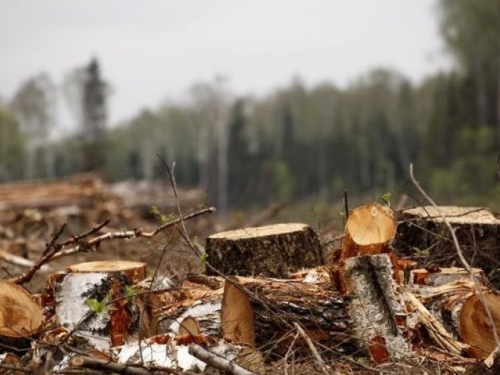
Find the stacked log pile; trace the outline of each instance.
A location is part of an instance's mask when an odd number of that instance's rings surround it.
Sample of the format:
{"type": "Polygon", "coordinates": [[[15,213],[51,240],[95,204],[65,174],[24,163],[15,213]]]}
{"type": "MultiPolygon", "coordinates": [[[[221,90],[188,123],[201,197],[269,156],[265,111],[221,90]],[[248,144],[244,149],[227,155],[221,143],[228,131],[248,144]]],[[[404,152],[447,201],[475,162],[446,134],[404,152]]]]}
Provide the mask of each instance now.
{"type": "Polygon", "coordinates": [[[75,264],[48,277],[45,293],[36,300],[19,285],[22,279],[3,280],[0,286],[0,348],[11,357],[0,357],[0,368],[16,368],[23,365],[51,367],[61,371],[71,371],[78,368],[129,374],[151,374],[157,371],[174,372],[215,371],[249,375],[266,372],[266,366],[276,365],[276,358],[282,358],[285,372],[291,355],[299,362],[314,359],[312,366],[324,373],[339,372],[339,360],[364,369],[380,366],[402,366],[460,374],[478,364],[486,371],[482,361],[496,350],[500,328],[500,296],[490,286],[482,269],[442,268],[438,266],[409,270],[414,263],[405,262],[394,254],[398,238],[397,223],[388,207],[372,204],[351,211],[346,226],[342,248],[324,265],[323,249],[315,232],[305,224],[284,224],[223,232],[207,237],[206,254],[200,253],[201,262],[207,262],[209,274],[191,274],[179,283],[155,272],[149,275],[145,263],[120,260],[75,264]]]}

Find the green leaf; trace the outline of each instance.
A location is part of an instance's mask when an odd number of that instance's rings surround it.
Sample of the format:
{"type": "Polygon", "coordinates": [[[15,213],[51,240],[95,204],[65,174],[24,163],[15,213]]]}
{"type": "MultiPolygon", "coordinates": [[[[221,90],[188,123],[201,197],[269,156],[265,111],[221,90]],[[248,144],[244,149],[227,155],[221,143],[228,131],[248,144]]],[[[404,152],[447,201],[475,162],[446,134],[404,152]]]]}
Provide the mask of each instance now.
{"type": "Polygon", "coordinates": [[[125,297],[128,298],[133,296],[139,293],[139,290],[132,285],[126,285],[125,290],[125,297]]]}
{"type": "Polygon", "coordinates": [[[106,307],[110,301],[111,299],[111,295],[109,292],[104,298],[101,302],[96,299],[90,298],[86,300],[86,304],[89,306],[90,310],[99,315],[101,315],[106,311],[106,307]]]}
{"type": "Polygon", "coordinates": [[[208,255],[207,253],[203,253],[202,255],[201,253],[200,259],[203,264],[206,264],[207,263],[208,255]]]}
{"type": "Polygon", "coordinates": [[[380,198],[384,203],[389,204],[390,204],[390,201],[392,197],[392,193],[388,192],[387,192],[383,194],[380,198]]]}
{"type": "Polygon", "coordinates": [[[105,310],[106,304],[107,304],[104,300],[100,302],[98,300],[94,299],[87,299],[85,303],[89,306],[90,310],[99,315],[103,315],[102,314],[105,310]]]}

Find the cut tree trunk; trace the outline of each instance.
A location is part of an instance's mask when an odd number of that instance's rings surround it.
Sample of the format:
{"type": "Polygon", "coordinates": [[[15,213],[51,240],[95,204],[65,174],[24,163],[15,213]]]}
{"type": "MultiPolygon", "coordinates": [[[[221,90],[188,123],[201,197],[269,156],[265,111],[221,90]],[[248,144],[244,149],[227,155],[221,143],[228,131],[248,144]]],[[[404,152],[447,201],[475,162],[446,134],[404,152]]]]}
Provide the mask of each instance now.
{"type": "Polygon", "coordinates": [[[430,206],[401,210],[398,215],[398,231],[394,245],[395,250],[398,256],[413,257],[419,263],[419,267],[424,267],[431,264],[443,267],[453,267],[461,265],[454,253],[454,247],[450,233],[440,214],[444,215],[453,228],[465,257],[473,262],[473,266],[482,269],[488,278],[496,287],[500,286],[500,220],[497,214],[485,208],[477,207],[466,207],[442,206],[437,209],[430,206]]]}
{"type": "Polygon", "coordinates": [[[348,312],[351,319],[354,333],[360,345],[365,348],[375,362],[380,363],[400,359],[410,351],[404,337],[406,326],[406,314],[402,306],[402,297],[393,276],[393,268],[390,258],[386,253],[381,255],[363,256],[346,259],[342,277],[347,292],[352,298],[348,304],[348,312]]]}
{"type": "MultiPolygon", "coordinates": [[[[251,303],[254,317],[255,337],[257,347],[274,342],[294,328],[294,322],[298,322],[307,332],[312,339],[326,345],[331,344],[335,346],[338,351],[352,352],[354,348],[344,298],[336,291],[332,289],[330,283],[320,284],[311,284],[293,280],[256,279],[239,277],[238,282],[252,294],[251,303]]],[[[289,342],[278,341],[277,352],[286,352],[289,342]]],[[[238,310],[241,308],[230,304],[223,304],[224,308],[238,310]]],[[[300,341],[299,345],[305,344],[300,341]]]]}
{"type": "Polygon", "coordinates": [[[345,235],[342,247],[341,261],[348,258],[357,256],[381,254],[389,251],[389,242],[393,239],[396,232],[396,224],[388,209],[376,204],[369,204],[371,205],[362,206],[351,211],[345,229],[345,235]]]}
{"type": "Polygon", "coordinates": [[[6,280],[0,280],[0,344],[22,350],[30,347],[31,341],[29,338],[38,332],[42,325],[43,319],[42,308],[34,301],[32,297],[24,288],[6,280]]]}
{"type": "Polygon", "coordinates": [[[68,272],[73,273],[95,273],[118,274],[124,275],[128,280],[129,284],[135,284],[145,279],[147,274],[146,264],[141,262],[126,261],[120,260],[113,261],[101,261],[81,263],[68,267],[68,272]]]}
{"type": "Polygon", "coordinates": [[[323,254],[319,240],[315,232],[305,224],[289,223],[291,224],[279,224],[261,227],[256,227],[218,233],[207,238],[206,245],[206,250],[208,257],[208,262],[216,269],[226,275],[252,276],[257,275],[286,278],[289,274],[302,268],[309,268],[323,264],[323,254]]]}
{"type": "Polygon", "coordinates": [[[447,331],[451,333],[454,338],[470,346],[468,350],[469,354],[477,358],[485,358],[496,348],[496,344],[493,332],[485,305],[491,314],[497,333],[500,333],[500,296],[491,292],[488,288],[481,286],[482,290],[477,292],[477,286],[469,280],[463,279],[437,287],[422,287],[416,290],[417,294],[428,309],[443,325],[447,331]]]}
{"type": "Polygon", "coordinates": [[[132,284],[145,275],[145,264],[135,262],[113,261],[85,263],[69,267],[67,274],[51,278],[53,298],[55,305],[55,313],[58,323],[70,330],[77,330],[75,334],[88,340],[89,344],[99,349],[107,349],[111,346],[123,345],[127,341],[149,336],[155,333],[156,324],[146,297],[142,295],[136,295],[132,284]]]}

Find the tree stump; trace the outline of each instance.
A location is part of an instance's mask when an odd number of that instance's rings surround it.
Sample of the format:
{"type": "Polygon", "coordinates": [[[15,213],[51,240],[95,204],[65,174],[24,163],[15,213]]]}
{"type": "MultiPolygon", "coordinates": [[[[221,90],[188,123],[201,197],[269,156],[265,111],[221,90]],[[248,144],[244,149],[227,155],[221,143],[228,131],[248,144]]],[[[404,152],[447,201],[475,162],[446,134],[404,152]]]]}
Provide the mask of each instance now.
{"type": "Polygon", "coordinates": [[[22,287],[6,280],[0,280],[0,343],[9,346],[22,350],[30,347],[31,341],[28,339],[39,331],[43,321],[43,316],[41,307],[35,302],[30,294],[22,287]]]}
{"type": "Polygon", "coordinates": [[[138,262],[117,260],[115,261],[100,261],[81,263],[68,267],[68,272],[73,273],[95,273],[118,274],[124,275],[128,280],[129,284],[135,284],[145,279],[147,275],[146,263],[138,262]]]}
{"type": "Polygon", "coordinates": [[[68,268],[68,273],[54,278],[49,278],[53,284],[53,300],[55,304],[55,313],[58,323],[70,330],[77,330],[77,335],[87,340],[90,345],[100,349],[107,349],[111,346],[123,345],[126,341],[149,336],[155,332],[156,324],[146,297],[136,294],[133,284],[146,275],[146,265],[142,263],[122,261],[106,261],[85,263],[74,265],[68,268]]]}
{"type": "Polygon", "coordinates": [[[398,226],[396,239],[394,246],[396,253],[401,256],[410,257],[415,257],[419,267],[425,267],[431,264],[443,267],[452,267],[458,265],[457,257],[450,257],[450,252],[455,252],[450,233],[439,213],[443,214],[454,229],[464,255],[468,259],[474,259],[473,265],[483,270],[485,274],[489,275],[489,279],[496,287],[500,287],[500,272],[496,272],[500,267],[500,220],[498,215],[485,208],[479,207],[469,207],[441,206],[437,209],[431,206],[425,206],[400,211],[398,215],[398,226]]]}
{"type": "Polygon", "coordinates": [[[260,275],[272,277],[286,278],[289,274],[302,268],[310,268],[323,263],[322,249],[317,235],[310,227],[305,224],[289,223],[235,230],[214,234],[206,239],[206,252],[208,256],[208,262],[216,269],[226,275],[234,275],[249,276],[260,275]]]}
{"type": "Polygon", "coordinates": [[[343,240],[341,260],[356,256],[381,254],[389,251],[388,244],[393,239],[396,232],[396,224],[388,209],[377,204],[372,204],[359,207],[350,212],[348,220],[346,224],[344,242],[343,240]]]}

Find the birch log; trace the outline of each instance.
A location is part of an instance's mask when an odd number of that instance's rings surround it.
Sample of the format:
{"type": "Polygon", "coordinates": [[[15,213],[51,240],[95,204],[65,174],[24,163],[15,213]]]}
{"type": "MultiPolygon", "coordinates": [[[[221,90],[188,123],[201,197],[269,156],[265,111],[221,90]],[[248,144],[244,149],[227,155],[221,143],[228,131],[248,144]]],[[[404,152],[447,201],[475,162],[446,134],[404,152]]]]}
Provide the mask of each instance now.
{"type": "Polygon", "coordinates": [[[363,256],[350,258],[345,261],[345,266],[343,270],[343,278],[347,292],[352,298],[348,305],[348,313],[352,322],[354,333],[360,345],[365,348],[375,362],[380,363],[399,359],[409,352],[409,348],[404,338],[404,331],[406,327],[406,314],[403,308],[402,299],[396,283],[393,277],[393,269],[390,257],[386,254],[363,256]]]}

